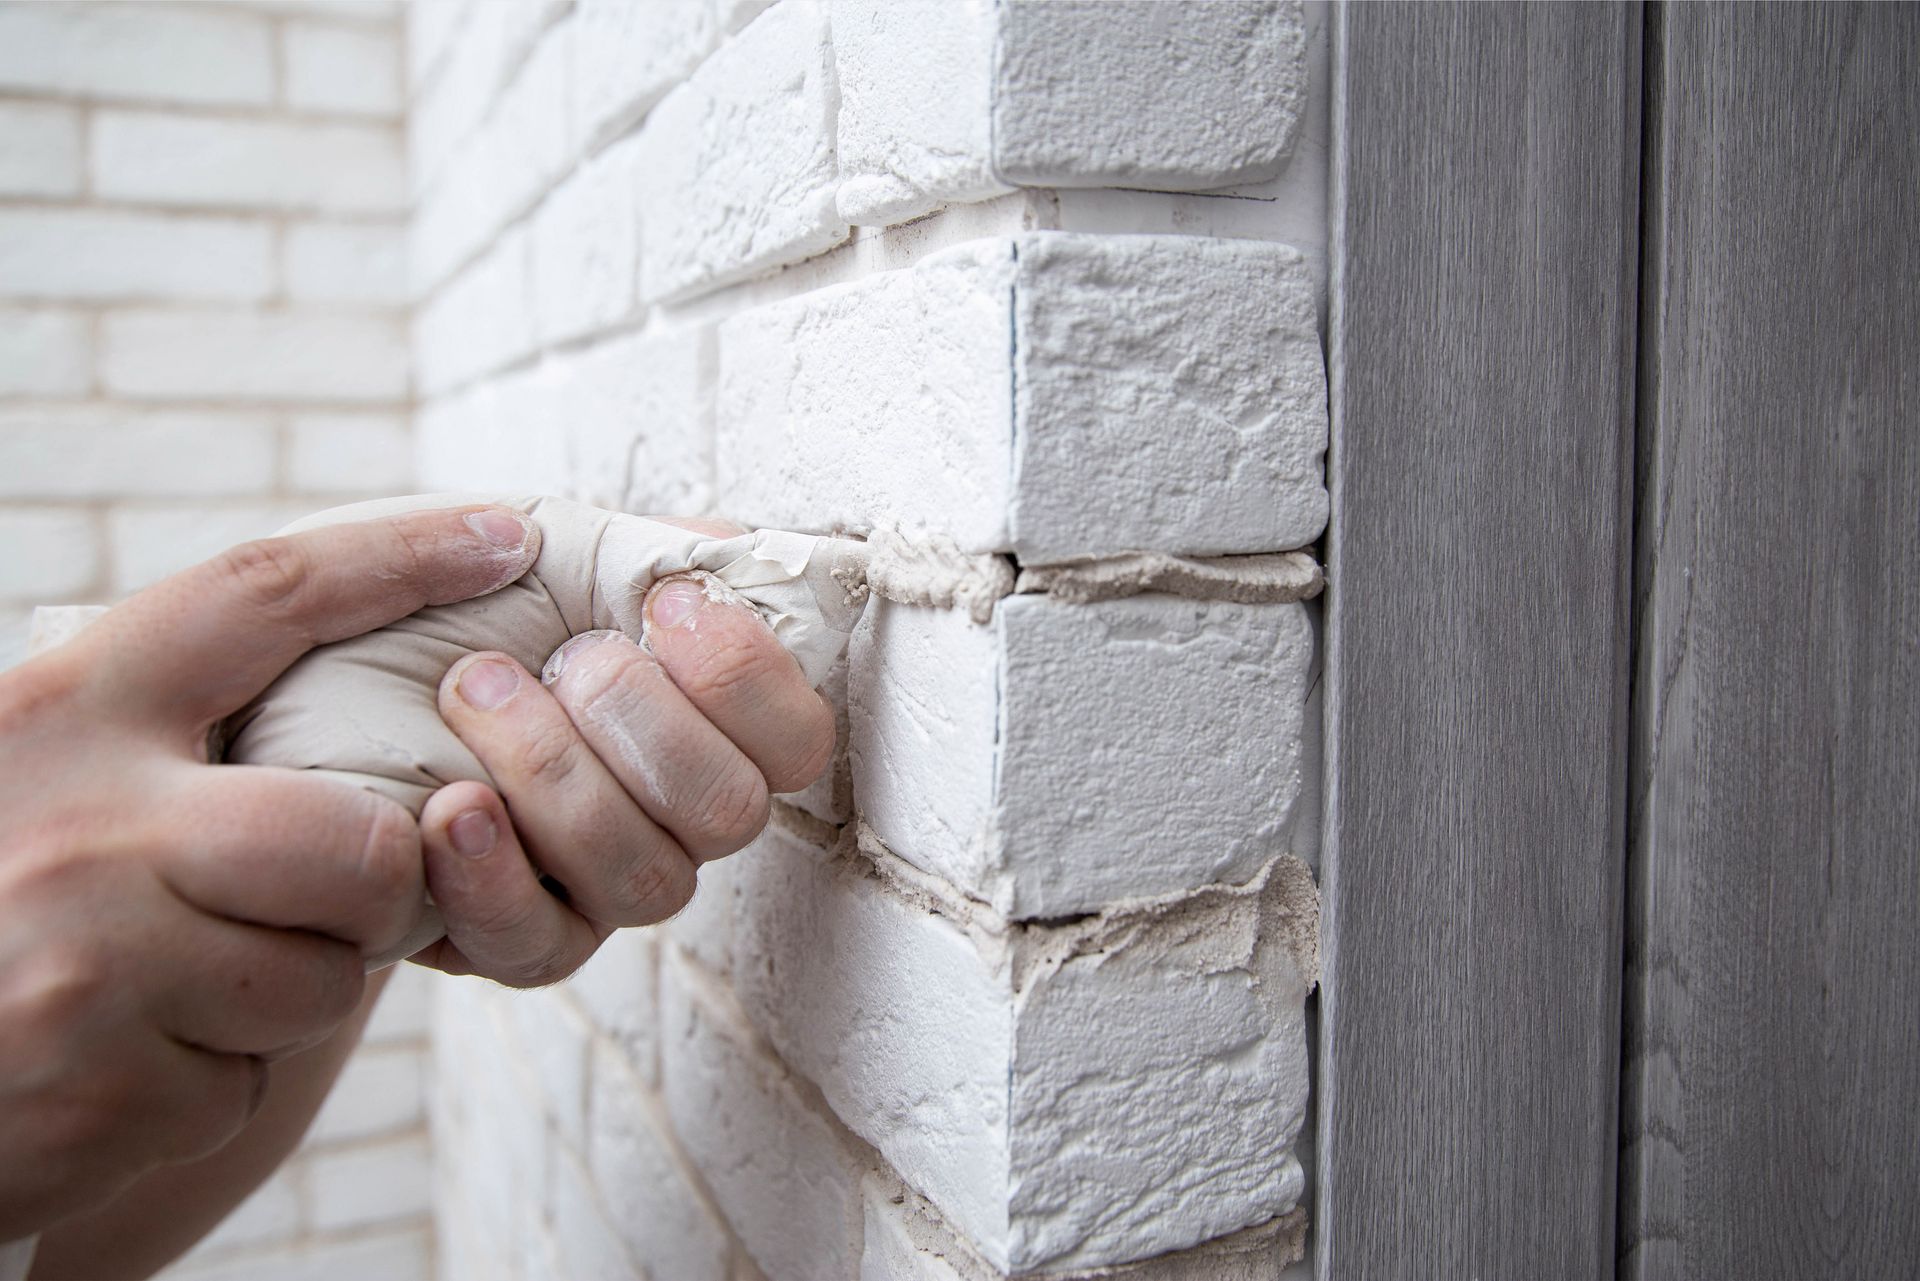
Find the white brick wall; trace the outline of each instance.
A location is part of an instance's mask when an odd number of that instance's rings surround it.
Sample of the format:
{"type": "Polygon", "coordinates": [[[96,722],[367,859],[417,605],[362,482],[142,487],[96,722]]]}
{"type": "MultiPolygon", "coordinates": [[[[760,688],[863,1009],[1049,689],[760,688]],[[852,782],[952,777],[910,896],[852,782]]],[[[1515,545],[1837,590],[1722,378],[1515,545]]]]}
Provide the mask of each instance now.
{"type": "MultiPolygon", "coordinates": [[[[1114,4],[844,0],[421,0],[412,4],[0,5],[0,337],[0,538],[63,551],[0,583],[0,623],[42,596],[105,597],[310,506],[408,484],[407,441],[426,485],[551,490],[634,511],[712,513],[803,528],[887,531],[910,546],[1044,563],[1137,550],[1213,556],[1308,546],[1323,525],[1324,14],[1285,2],[1114,4]]],[[[178,1275],[891,1279],[1109,1275],[1220,1280],[1276,1275],[1297,1249],[1314,896],[1296,868],[1317,845],[1316,607],[1147,595],[1089,605],[1029,595],[998,600],[991,617],[876,600],[837,679],[844,742],[834,777],[779,809],[777,832],[704,873],[694,906],[662,929],[621,933],[567,985],[531,994],[436,981],[430,1054],[417,974],[385,1012],[304,1149],[178,1275]]]]}
{"type": "MultiPolygon", "coordinates": [[[[1286,3],[1065,5],[808,0],[494,5],[446,1],[409,10],[418,463],[429,484],[545,488],[636,511],[717,512],[755,523],[868,532],[1029,565],[1135,549],[1215,556],[1304,547],[1323,527],[1324,88],[1322,15],[1286,3]]],[[[1093,605],[1013,595],[983,624],[962,612],[877,600],[837,681],[846,743],[834,777],[780,808],[775,833],[704,870],[694,904],[665,927],[625,933],[557,992],[443,989],[435,1122],[441,1276],[965,1278],[1081,1275],[1115,1265],[1142,1279],[1276,1276],[1296,1253],[1303,1175],[1290,1151],[1307,1109],[1305,999],[1315,968],[1310,864],[1317,844],[1316,604],[1247,604],[1147,594],[1093,605]]]]}

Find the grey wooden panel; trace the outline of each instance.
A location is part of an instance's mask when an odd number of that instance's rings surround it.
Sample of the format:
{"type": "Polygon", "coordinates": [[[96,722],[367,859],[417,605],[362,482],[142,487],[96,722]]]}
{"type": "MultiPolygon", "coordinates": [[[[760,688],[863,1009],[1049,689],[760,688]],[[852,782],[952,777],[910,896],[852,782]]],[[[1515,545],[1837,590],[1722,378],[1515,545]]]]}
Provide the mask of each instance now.
{"type": "Polygon", "coordinates": [[[1318,1273],[1328,1278],[1577,1278],[1613,1273],[1625,810],[1628,549],[1638,166],[1639,10],[1625,5],[1477,6],[1343,5],[1337,28],[1331,344],[1334,516],[1329,534],[1326,956],[1319,1086],[1318,1273]]]}
{"type": "Polygon", "coordinates": [[[1634,734],[1632,903],[1620,1256],[1628,1277],[1888,1277],[1920,1274],[1920,257],[1920,10],[1910,5],[1721,6],[1668,5],[1651,26],[1646,307],[1634,734]]]}

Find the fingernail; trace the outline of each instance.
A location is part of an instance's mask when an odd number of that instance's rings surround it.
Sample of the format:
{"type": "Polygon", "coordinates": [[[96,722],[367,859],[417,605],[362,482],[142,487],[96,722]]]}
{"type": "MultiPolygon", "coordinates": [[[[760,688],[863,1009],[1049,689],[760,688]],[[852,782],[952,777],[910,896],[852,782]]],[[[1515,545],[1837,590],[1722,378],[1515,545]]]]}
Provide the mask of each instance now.
{"type": "Polygon", "coordinates": [[[516,551],[525,546],[530,526],[524,519],[502,510],[493,509],[470,513],[464,518],[465,523],[489,543],[504,551],[516,551]]]}
{"type": "Polygon", "coordinates": [[[569,661],[579,653],[602,642],[623,635],[619,631],[612,629],[599,629],[582,633],[572,638],[556,650],[549,658],[543,668],[541,679],[543,684],[550,685],[559,679],[569,661]]]}
{"type": "Polygon", "coordinates": [[[474,809],[462,813],[448,825],[448,835],[455,850],[463,856],[477,859],[491,851],[497,840],[497,828],[491,817],[484,810],[474,809]]]}
{"type": "Polygon", "coordinates": [[[495,660],[481,660],[471,664],[462,672],[458,681],[458,689],[462,699],[475,709],[485,711],[494,710],[511,698],[518,686],[518,674],[511,665],[495,660]]]}
{"type": "Polygon", "coordinates": [[[669,628],[679,626],[690,618],[707,600],[706,589],[700,584],[684,578],[666,583],[654,591],[648,606],[652,620],[656,625],[669,628]]]}

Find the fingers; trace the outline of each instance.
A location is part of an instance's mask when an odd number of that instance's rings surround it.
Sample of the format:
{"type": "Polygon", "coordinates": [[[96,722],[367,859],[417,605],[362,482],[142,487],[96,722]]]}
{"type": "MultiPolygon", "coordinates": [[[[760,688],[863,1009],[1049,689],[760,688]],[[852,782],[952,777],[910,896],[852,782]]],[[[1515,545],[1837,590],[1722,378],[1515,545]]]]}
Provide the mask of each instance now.
{"type": "Polygon", "coordinates": [[[248,766],[198,767],[183,763],[154,790],[149,819],[168,840],[150,839],[147,847],[167,851],[158,869],[165,883],[188,903],[212,915],[263,926],[308,929],[352,944],[365,955],[380,953],[402,939],[421,914],[424,890],[419,832],[410,814],[393,801],[351,785],[290,770],[248,766]]]}
{"type": "Polygon", "coordinates": [[[548,665],[547,678],[559,703],[612,773],[652,819],[671,834],[692,859],[702,861],[731,853],[751,841],[765,825],[770,805],[766,781],[750,759],[689,701],[653,658],[617,631],[576,636],[548,665]]]}
{"type": "Polygon", "coordinates": [[[177,948],[166,971],[167,986],[153,997],[156,1020],[178,1041],[208,1051],[276,1059],[326,1039],[357,1007],[365,987],[365,963],[357,947],[309,932],[270,929],[228,921],[206,920],[190,940],[191,948],[177,948]]]}
{"type": "Polygon", "coordinates": [[[470,657],[451,668],[439,691],[442,717],[487,769],[510,809],[513,825],[539,870],[561,882],[580,914],[613,925],[644,924],[666,919],[685,905],[694,889],[694,870],[680,844],[652,818],[613,771],[619,766],[589,742],[568,713],[540,683],[506,655],[487,653],[470,657]]]}
{"type": "Polygon", "coordinates": [[[753,608],[712,594],[700,579],[674,576],[653,586],[646,603],[648,648],[688,700],[759,768],[772,792],[796,791],[815,780],[830,761],[834,744],[833,712],[823,697],[809,687],[799,665],[753,608]]]}
{"type": "Polygon", "coordinates": [[[482,784],[463,781],[438,790],[423,809],[421,821],[429,887],[448,924],[448,939],[419,960],[451,972],[479,974],[519,988],[558,982],[585,962],[608,932],[559,899],[542,884],[518,840],[500,797],[482,784]]]}
{"type": "Polygon", "coordinates": [[[199,726],[239,709],[309,648],[378,628],[428,605],[449,603],[494,591],[524,574],[539,553],[539,528],[516,511],[479,506],[426,511],[326,527],[242,545],[139,593],[76,638],[106,704],[125,714],[199,726]]]}

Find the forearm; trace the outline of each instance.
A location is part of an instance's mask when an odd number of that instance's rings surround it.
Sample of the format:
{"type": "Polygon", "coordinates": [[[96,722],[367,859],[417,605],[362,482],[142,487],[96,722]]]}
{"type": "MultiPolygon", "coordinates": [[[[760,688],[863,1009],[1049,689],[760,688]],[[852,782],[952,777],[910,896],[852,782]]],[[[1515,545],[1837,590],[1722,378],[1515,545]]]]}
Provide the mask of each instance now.
{"type": "Polygon", "coordinates": [[[155,1169],[107,1205],[56,1224],[43,1234],[31,1275],[32,1281],[95,1280],[148,1277],[197,1243],[280,1165],[299,1143],[357,1042],[390,971],[370,976],[361,1005],[327,1041],[273,1065],[264,1102],[247,1127],[219,1151],[199,1161],[155,1169]]]}

